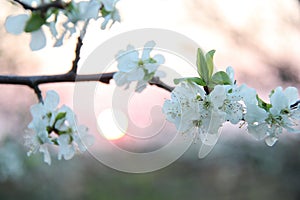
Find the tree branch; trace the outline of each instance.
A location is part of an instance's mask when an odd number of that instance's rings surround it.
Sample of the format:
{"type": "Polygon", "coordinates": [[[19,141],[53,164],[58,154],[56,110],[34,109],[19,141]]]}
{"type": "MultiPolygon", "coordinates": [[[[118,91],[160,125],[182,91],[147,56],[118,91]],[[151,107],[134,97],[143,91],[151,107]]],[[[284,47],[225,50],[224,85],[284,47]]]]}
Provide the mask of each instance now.
{"type": "Polygon", "coordinates": [[[70,72],[72,72],[76,74],[78,66],[78,63],[80,59],[80,51],[83,44],[82,39],[83,38],[79,36],[77,40],[77,42],[75,52],[75,59],[73,60],[72,67],[70,70],[70,72]]]}
{"type": "Polygon", "coordinates": [[[81,75],[76,75],[76,73],[70,72],[69,72],[65,74],[52,75],[40,76],[15,76],[7,75],[9,76],[1,75],[0,76],[0,84],[9,84],[22,85],[26,85],[33,89],[37,86],[41,84],[51,83],[66,82],[74,82],[93,81],[97,81],[102,82],[108,84],[110,80],[113,76],[114,72],[108,73],[99,74],[81,75]]]}
{"type": "MultiPolygon", "coordinates": [[[[27,86],[33,89],[34,89],[38,96],[38,86],[42,84],[52,83],[67,82],[79,82],[98,81],[107,84],[109,84],[110,80],[112,79],[115,72],[106,73],[98,74],[89,74],[85,75],[81,74],[77,74],[71,71],[70,72],[63,74],[54,75],[38,76],[18,76],[4,75],[0,75],[0,84],[26,85],[27,86]]],[[[164,89],[170,92],[174,89],[173,87],[169,86],[161,81],[158,77],[154,77],[149,83],[151,85],[155,85],[160,88],[164,89]]]]}
{"type": "Polygon", "coordinates": [[[22,6],[24,9],[34,11],[38,11],[38,10],[42,12],[44,12],[48,10],[50,8],[55,8],[64,9],[68,4],[63,2],[60,0],[53,1],[49,3],[43,4],[36,7],[32,7],[32,6],[25,3],[19,0],[12,0],[13,3],[16,3],[22,6]]]}
{"type": "Polygon", "coordinates": [[[90,19],[86,20],[82,29],[79,36],[78,36],[75,52],[75,59],[73,60],[72,67],[70,70],[70,72],[76,73],[76,71],[77,73],[78,63],[80,59],[80,54],[81,48],[83,44],[83,39],[86,33],[87,27],[89,23],[89,20],[90,19]]]}
{"type": "Polygon", "coordinates": [[[172,92],[174,89],[175,88],[168,85],[161,81],[159,77],[153,77],[149,82],[150,85],[155,85],[160,88],[164,89],[170,92],[172,92]]]}

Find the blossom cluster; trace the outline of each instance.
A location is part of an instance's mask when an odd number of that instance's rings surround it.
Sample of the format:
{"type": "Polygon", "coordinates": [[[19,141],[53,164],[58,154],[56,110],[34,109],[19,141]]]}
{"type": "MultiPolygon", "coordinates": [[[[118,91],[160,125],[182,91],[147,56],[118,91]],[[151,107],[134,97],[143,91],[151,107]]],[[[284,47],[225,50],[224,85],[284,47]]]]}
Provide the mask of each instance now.
{"type": "Polygon", "coordinates": [[[45,98],[43,103],[34,104],[31,108],[31,113],[33,118],[28,127],[31,133],[31,134],[25,136],[25,146],[29,147],[28,156],[38,151],[44,153],[44,162],[51,164],[51,157],[49,152],[48,147],[57,145],[59,147],[58,154],[58,159],[65,158],[63,159],[67,160],[71,159],[74,155],[76,151],[80,152],[84,152],[87,148],[87,147],[92,145],[94,140],[92,136],[88,134],[88,128],[82,125],[78,126],[77,121],[73,112],[70,108],[64,105],[58,109],[57,107],[59,103],[59,98],[58,94],[54,91],[48,91],[45,98]]]}
{"type": "Polygon", "coordinates": [[[219,136],[222,125],[226,122],[230,122],[233,124],[241,123],[246,126],[249,133],[259,140],[265,139],[266,145],[273,146],[284,129],[290,132],[300,132],[297,128],[300,117],[300,107],[298,103],[298,93],[297,89],[293,87],[289,87],[284,90],[280,87],[278,87],[270,93],[270,103],[266,103],[259,97],[254,89],[249,87],[245,84],[238,86],[234,79],[234,72],[232,67],[228,67],[226,72],[218,72],[213,75],[208,68],[211,66],[212,59],[209,59],[209,53],[204,57],[199,49],[198,56],[198,72],[201,77],[186,78],[174,81],[180,84],[171,92],[171,99],[165,101],[163,107],[163,111],[168,121],[174,123],[178,131],[182,133],[193,133],[200,139],[203,145],[214,146],[219,136]]]}
{"type": "MultiPolygon", "coordinates": [[[[60,8],[50,6],[48,9],[35,9],[30,11],[32,12],[7,17],[5,24],[7,32],[18,35],[24,32],[31,34],[30,48],[35,51],[44,48],[46,45],[46,37],[44,31],[47,27],[55,41],[54,46],[57,47],[62,45],[65,38],[71,37],[75,33],[83,28],[82,22],[86,22],[91,19],[97,20],[101,17],[103,20],[101,25],[101,29],[105,29],[110,21],[112,21],[111,25],[115,22],[120,20],[120,16],[118,11],[115,6],[119,0],[100,0],[78,1],[73,0],[69,1],[56,1],[62,4],[60,8]]],[[[40,6],[45,6],[54,1],[48,0],[41,1],[39,0],[22,0],[23,3],[29,6],[35,5],[34,9],[40,6]]]]}
{"type": "Polygon", "coordinates": [[[132,81],[137,81],[137,85],[135,91],[138,92],[142,92],[146,87],[148,82],[155,76],[159,75],[157,69],[160,65],[164,63],[165,59],[164,59],[163,55],[159,54],[155,55],[152,58],[150,54],[156,44],[154,41],[148,41],[144,46],[143,51],[141,56],[139,56],[139,51],[132,46],[133,45],[128,45],[126,50],[122,50],[115,56],[118,62],[118,66],[119,71],[115,73],[113,77],[119,87],[125,85],[127,89],[132,81]]]}

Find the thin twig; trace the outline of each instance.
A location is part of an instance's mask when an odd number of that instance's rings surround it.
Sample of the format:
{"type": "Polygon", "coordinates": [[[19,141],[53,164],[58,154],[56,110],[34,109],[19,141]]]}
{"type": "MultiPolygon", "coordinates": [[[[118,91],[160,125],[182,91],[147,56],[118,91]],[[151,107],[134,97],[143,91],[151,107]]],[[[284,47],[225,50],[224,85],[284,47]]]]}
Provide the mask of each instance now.
{"type": "Polygon", "coordinates": [[[79,36],[77,40],[77,42],[75,52],[75,59],[73,60],[72,67],[70,70],[70,72],[72,72],[76,74],[78,66],[78,63],[80,59],[80,51],[83,44],[82,40],[83,39],[79,36]]]}
{"type": "Polygon", "coordinates": [[[166,90],[170,92],[172,92],[174,89],[175,88],[168,85],[161,81],[159,77],[153,77],[149,82],[150,85],[156,85],[156,86],[166,90]]]}
{"type": "Polygon", "coordinates": [[[33,88],[39,100],[39,102],[43,104],[45,102],[43,100],[41,91],[37,85],[35,85],[34,88],[33,88]]]}
{"type": "Polygon", "coordinates": [[[87,20],[86,20],[82,29],[80,32],[80,36],[78,36],[75,52],[75,59],[73,60],[72,67],[70,71],[71,72],[75,73],[76,74],[78,66],[78,63],[80,59],[80,52],[83,44],[83,40],[86,33],[87,27],[89,23],[89,19],[87,20]]]}

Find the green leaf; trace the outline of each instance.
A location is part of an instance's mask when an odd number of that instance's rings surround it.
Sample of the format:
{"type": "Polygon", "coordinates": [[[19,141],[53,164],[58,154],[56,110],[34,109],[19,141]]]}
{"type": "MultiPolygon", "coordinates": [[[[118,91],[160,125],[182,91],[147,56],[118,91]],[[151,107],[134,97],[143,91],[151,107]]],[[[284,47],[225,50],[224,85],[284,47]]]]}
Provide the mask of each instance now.
{"type": "Polygon", "coordinates": [[[190,77],[192,78],[187,78],[187,81],[193,82],[197,84],[202,86],[206,86],[206,85],[205,81],[201,78],[197,77],[190,77]]]}
{"type": "Polygon", "coordinates": [[[205,57],[201,49],[199,48],[198,47],[197,58],[197,69],[198,73],[202,79],[203,79],[206,84],[208,84],[210,78],[209,77],[209,69],[208,69],[205,57]]]}
{"type": "Polygon", "coordinates": [[[39,13],[32,13],[31,17],[30,18],[26,23],[24,31],[27,32],[33,32],[39,29],[40,29],[41,26],[46,23],[46,20],[42,17],[41,16],[39,13]]]}
{"type": "Polygon", "coordinates": [[[272,105],[265,102],[260,98],[258,97],[260,96],[256,95],[256,98],[258,102],[258,106],[261,108],[262,108],[268,112],[272,106],[272,105]]]}
{"type": "Polygon", "coordinates": [[[101,10],[101,14],[103,18],[104,18],[112,12],[108,11],[103,7],[101,10]]]}
{"type": "Polygon", "coordinates": [[[65,118],[66,114],[66,112],[61,112],[59,113],[58,113],[55,119],[55,121],[57,121],[61,119],[65,118]]]}
{"type": "Polygon", "coordinates": [[[193,82],[197,84],[202,86],[206,86],[206,84],[202,78],[196,77],[191,77],[187,78],[184,78],[174,79],[174,84],[176,84],[176,85],[183,81],[193,82]]]}
{"type": "Polygon", "coordinates": [[[148,70],[145,69],[144,71],[145,75],[143,80],[145,81],[149,81],[154,77],[155,73],[155,72],[148,73],[148,70]]]}
{"type": "Polygon", "coordinates": [[[215,50],[212,50],[210,51],[206,54],[206,60],[207,66],[209,73],[208,72],[209,78],[209,80],[212,76],[214,68],[213,57],[215,53],[215,50]]]}
{"type": "Polygon", "coordinates": [[[212,81],[214,84],[221,85],[230,85],[231,83],[231,81],[227,73],[223,71],[218,71],[220,72],[216,72],[212,77],[212,81]]]}

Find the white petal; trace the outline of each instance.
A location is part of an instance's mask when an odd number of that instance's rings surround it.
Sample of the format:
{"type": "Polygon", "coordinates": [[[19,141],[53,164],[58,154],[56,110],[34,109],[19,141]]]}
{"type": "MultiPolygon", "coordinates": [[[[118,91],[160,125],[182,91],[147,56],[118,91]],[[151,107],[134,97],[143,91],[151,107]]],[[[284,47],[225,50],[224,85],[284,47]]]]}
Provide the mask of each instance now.
{"type": "Polygon", "coordinates": [[[44,101],[44,105],[47,109],[51,110],[55,110],[59,103],[59,95],[53,90],[49,90],[51,91],[47,91],[45,100],[44,101]]]}
{"type": "Polygon", "coordinates": [[[278,138],[276,137],[269,136],[265,139],[265,143],[269,146],[273,146],[278,140],[278,138]]]}
{"type": "Polygon", "coordinates": [[[43,31],[41,30],[43,29],[39,29],[39,30],[32,32],[31,31],[31,36],[30,47],[32,51],[40,50],[41,49],[45,47],[46,45],[46,37],[43,31]]]}
{"type": "Polygon", "coordinates": [[[226,68],[226,72],[228,75],[231,81],[231,84],[234,84],[235,80],[234,79],[234,69],[230,66],[226,68]]]}
{"type": "Polygon", "coordinates": [[[57,38],[55,37],[59,34],[58,33],[56,29],[56,23],[54,22],[50,22],[49,27],[51,33],[54,38],[57,38]]]}
{"type": "Polygon", "coordinates": [[[279,88],[276,88],[274,93],[272,95],[270,99],[271,105],[272,103],[272,108],[270,109],[270,113],[274,114],[272,115],[276,115],[280,114],[281,110],[287,108],[289,108],[289,102],[287,98],[284,94],[281,87],[277,87],[279,88]]]}
{"type": "Polygon", "coordinates": [[[159,54],[156,55],[152,58],[157,61],[158,64],[163,64],[165,61],[165,59],[163,55],[159,54]]]}
{"type": "Polygon", "coordinates": [[[117,86],[121,86],[128,82],[127,79],[127,74],[123,72],[116,72],[113,76],[113,78],[115,81],[117,85],[117,86]]]}
{"type": "Polygon", "coordinates": [[[254,125],[248,124],[247,130],[248,128],[248,133],[252,135],[255,139],[260,140],[264,139],[266,137],[268,129],[267,125],[264,123],[260,123],[262,124],[254,125]]]}
{"type": "Polygon", "coordinates": [[[256,90],[247,86],[246,84],[242,84],[237,90],[238,95],[240,95],[246,105],[251,104],[256,104],[257,102],[256,96],[257,94],[256,90]]]}
{"type": "Polygon", "coordinates": [[[46,114],[46,112],[43,105],[40,103],[33,105],[30,107],[31,116],[32,114],[33,118],[40,118],[46,114]]]}
{"type": "Polygon", "coordinates": [[[5,23],[5,27],[7,31],[8,32],[14,34],[20,34],[25,31],[24,30],[26,23],[29,18],[29,15],[25,14],[21,14],[21,15],[12,16],[8,16],[6,19],[5,23]]]}
{"type": "Polygon", "coordinates": [[[138,67],[137,65],[138,63],[139,58],[137,57],[139,56],[138,51],[131,49],[134,47],[132,46],[128,46],[127,51],[123,52],[122,53],[117,59],[118,63],[118,69],[122,72],[129,72],[134,69],[138,67]]]}
{"type": "Polygon", "coordinates": [[[136,81],[143,80],[143,79],[145,75],[144,70],[141,68],[137,68],[139,69],[133,70],[129,73],[127,75],[127,80],[130,81],[136,81]]]}
{"type": "Polygon", "coordinates": [[[165,78],[167,74],[166,73],[166,72],[158,70],[158,71],[155,72],[155,76],[162,78],[165,78]]]}
{"type": "Polygon", "coordinates": [[[67,30],[65,30],[61,36],[62,37],[58,38],[53,46],[56,47],[62,46],[63,44],[63,40],[67,32],[67,30]]]}
{"type": "Polygon", "coordinates": [[[199,158],[203,158],[212,150],[216,143],[219,137],[220,137],[222,124],[225,122],[225,113],[220,112],[212,111],[209,119],[208,120],[203,122],[204,123],[209,123],[204,125],[208,125],[208,129],[206,130],[201,130],[201,126],[199,129],[199,135],[202,143],[199,150],[198,156],[199,158]]]}
{"type": "Polygon", "coordinates": [[[108,15],[104,17],[104,20],[101,25],[101,29],[104,30],[106,27],[108,23],[111,18],[111,16],[109,13],[108,15]]]}
{"type": "Polygon", "coordinates": [[[69,160],[70,159],[74,156],[75,152],[74,146],[71,144],[70,143],[70,136],[66,134],[62,134],[64,135],[60,135],[57,141],[58,141],[59,147],[58,158],[60,161],[63,156],[65,160],[69,160]]]}
{"type": "MultiPolygon", "coordinates": [[[[84,19],[82,20],[94,18],[95,20],[98,16],[100,7],[101,6],[99,2],[95,1],[90,1],[85,7],[83,11],[82,18],[84,19]]],[[[82,3],[81,1],[80,3],[82,3]]]]}
{"type": "Polygon", "coordinates": [[[251,125],[251,123],[260,122],[266,119],[268,116],[267,112],[263,109],[254,104],[248,104],[247,107],[247,111],[245,115],[245,118],[246,122],[250,123],[251,125]]]}
{"type": "Polygon", "coordinates": [[[147,82],[142,80],[143,81],[138,81],[135,91],[139,93],[141,93],[147,86],[147,82]]]}
{"type": "Polygon", "coordinates": [[[120,0],[101,0],[101,2],[102,2],[104,6],[106,11],[113,11],[115,8],[115,4],[120,0]]]}
{"type": "Polygon", "coordinates": [[[150,64],[146,64],[144,65],[145,69],[149,70],[148,71],[148,73],[151,73],[157,70],[158,66],[158,64],[156,63],[148,63],[150,64]]]}
{"type": "Polygon", "coordinates": [[[214,108],[218,108],[223,105],[224,101],[226,97],[225,88],[223,86],[219,85],[217,85],[217,87],[216,85],[214,89],[210,94],[210,99],[213,104],[216,107],[214,108]]]}
{"type": "Polygon", "coordinates": [[[297,88],[293,87],[289,87],[285,89],[284,94],[288,99],[289,104],[288,102],[289,106],[290,105],[294,103],[298,100],[299,100],[298,97],[298,92],[297,88]]]}
{"type": "Polygon", "coordinates": [[[111,19],[113,20],[112,25],[117,21],[120,22],[121,20],[121,18],[118,10],[114,10],[111,14],[111,19]]]}
{"type": "Polygon", "coordinates": [[[93,145],[94,143],[94,138],[93,136],[88,134],[88,128],[84,126],[79,126],[78,130],[78,134],[74,134],[74,140],[77,144],[79,151],[82,152],[86,151],[87,147],[89,147],[93,145]]]}
{"type": "Polygon", "coordinates": [[[48,149],[46,145],[42,145],[42,147],[41,145],[39,151],[43,153],[44,155],[44,162],[45,162],[49,165],[51,165],[51,159],[48,149]]]}
{"type": "Polygon", "coordinates": [[[154,41],[148,41],[144,46],[143,52],[142,54],[142,58],[140,59],[145,60],[149,59],[150,55],[150,51],[151,52],[153,48],[156,44],[154,41]]]}

